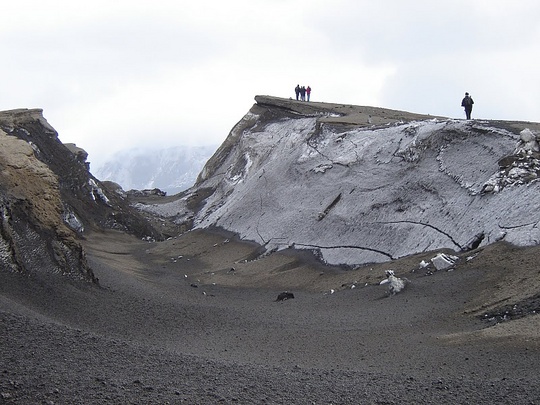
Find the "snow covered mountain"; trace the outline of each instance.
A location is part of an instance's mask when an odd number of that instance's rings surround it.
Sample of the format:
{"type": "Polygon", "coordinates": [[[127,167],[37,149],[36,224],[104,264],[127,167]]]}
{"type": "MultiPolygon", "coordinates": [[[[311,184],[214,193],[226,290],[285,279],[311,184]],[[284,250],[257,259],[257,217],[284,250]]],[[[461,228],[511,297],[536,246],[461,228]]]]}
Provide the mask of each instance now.
{"type": "Polygon", "coordinates": [[[485,245],[501,239],[519,245],[534,245],[540,242],[540,182],[536,179],[540,173],[537,133],[540,124],[519,122],[469,121],[419,115],[379,108],[319,103],[306,103],[266,96],[257,96],[255,105],[233,129],[224,143],[208,162],[199,176],[197,184],[180,199],[163,205],[141,206],[145,210],[187,221],[199,228],[217,226],[235,232],[245,239],[255,241],[270,250],[293,248],[315,250],[326,263],[353,265],[386,261],[416,253],[441,249],[464,250],[473,238],[485,245]]]}
{"type": "Polygon", "coordinates": [[[138,190],[158,188],[172,195],[180,192],[192,186],[203,166],[215,151],[218,146],[180,146],[157,150],[140,149],[136,148],[122,151],[113,156],[113,158],[94,170],[95,176],[102,181],[112,181],[121,185],[124,190],[136,189],[138,190]]]}

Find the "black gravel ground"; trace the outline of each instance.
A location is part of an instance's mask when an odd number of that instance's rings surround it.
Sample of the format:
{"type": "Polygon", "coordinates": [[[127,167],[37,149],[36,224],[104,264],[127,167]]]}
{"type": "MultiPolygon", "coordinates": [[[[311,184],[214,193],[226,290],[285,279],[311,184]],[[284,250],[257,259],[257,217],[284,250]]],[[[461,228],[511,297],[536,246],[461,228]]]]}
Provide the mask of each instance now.
{"type": "Polygon", "coordinates": [[[481,316],[464,314],[480,291],[485,291],[486,270],[481,263],[491,263],[489,257],[450,272],[436,272],[430,276],[410,272],[411,285],[402,293],[387,299],[384,287],[373,283],[330,293],[321,291],[294,291],[294,299],[275,302],[280,290],[269,288],[256,289],[207,284],[192,277],[202,262],[194,259],[181,268],[166,265],[155,267],[156,257],[146,263],[133,261],[140,253],[106,255],[93,250],[88,257],[101,282],[99,287],[68,280],[61,276],[23,275],[0,271],[0,403],[5,404],[351,404],[540,404],[538,339],[520,337],[500,339],[450,339],[446,337],[481,330],[487,326],[481,316]]]}

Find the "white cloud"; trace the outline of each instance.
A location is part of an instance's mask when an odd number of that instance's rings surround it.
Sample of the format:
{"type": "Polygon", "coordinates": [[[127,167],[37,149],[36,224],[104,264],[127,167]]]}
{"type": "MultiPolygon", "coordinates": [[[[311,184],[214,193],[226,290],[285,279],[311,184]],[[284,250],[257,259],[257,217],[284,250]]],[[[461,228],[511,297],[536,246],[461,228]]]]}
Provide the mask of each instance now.
{"type": "Polygon", "coordinates": [[[45,117],[59,132],[61,141],[76,143],[89,151],[91,161],[98,162],[121,148],[147,145],[150,141],[173,146],[185,143],[221,143],[232,127],[250,107],[257,93],[291,98],[296,83],[313,87],[312,99],[316,101],[375,105],[416,112],[461,117],[459,102],[464,91],[471,91],[476,101],[473,116],[496,119],[540,120],[539,82],[537,76],[540,4],[535,0],[508,1],[504,0],[403,1],[304,0],[158,1],[124,0],[91,2],[19,0],[3,6],[4,19],[0,29],[2,92],[0,96],[0,109],[43,108],[45,117]]]}

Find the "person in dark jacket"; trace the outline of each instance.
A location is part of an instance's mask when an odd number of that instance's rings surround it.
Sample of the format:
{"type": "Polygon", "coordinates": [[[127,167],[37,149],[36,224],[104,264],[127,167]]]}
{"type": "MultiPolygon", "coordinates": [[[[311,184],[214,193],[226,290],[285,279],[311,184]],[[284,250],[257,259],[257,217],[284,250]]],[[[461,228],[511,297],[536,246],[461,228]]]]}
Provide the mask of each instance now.
{"type": "Polygon", "coordinates": [[[295,89],[296,98],[297,102],[299,100],[300,88],[299,84],[298,84],[295,89]]]}
{"type": "Polygon", "coordinates": [[[470,96],[468,92],[466,92],[461,104],[461,106],[465,108],[466,118],[467,120],[471,119],[471,115],[472,109],[474,103],[473,99],[470,96]]]}
{"type": "Polygon", "coordinates": [[[306,91],[305,86],[302,86],[300,89],[300,91],[301,101],[305,101],[305,97],[306,91]]]}

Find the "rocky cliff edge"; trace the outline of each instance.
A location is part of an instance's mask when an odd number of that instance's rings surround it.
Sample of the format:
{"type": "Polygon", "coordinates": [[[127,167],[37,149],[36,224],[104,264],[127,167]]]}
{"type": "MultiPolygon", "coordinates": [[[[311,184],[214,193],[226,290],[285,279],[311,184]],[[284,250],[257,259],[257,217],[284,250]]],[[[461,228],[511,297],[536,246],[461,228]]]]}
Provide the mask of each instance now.
{"type": "Polygon", "coordinates": [[[0,267],[12,271],[27,273],[55,273],[96,281],[87,263],[85,253],[80,242],[88,230],[116,229],[151,239],[158,239],[162,236],[135,210],[116,193],[109,191],[89,173],[85,154],[81,150],[71,151],[59,141],[57,133],[44,117],[40,109],[21,109],[0,112],[0,267]]]}

